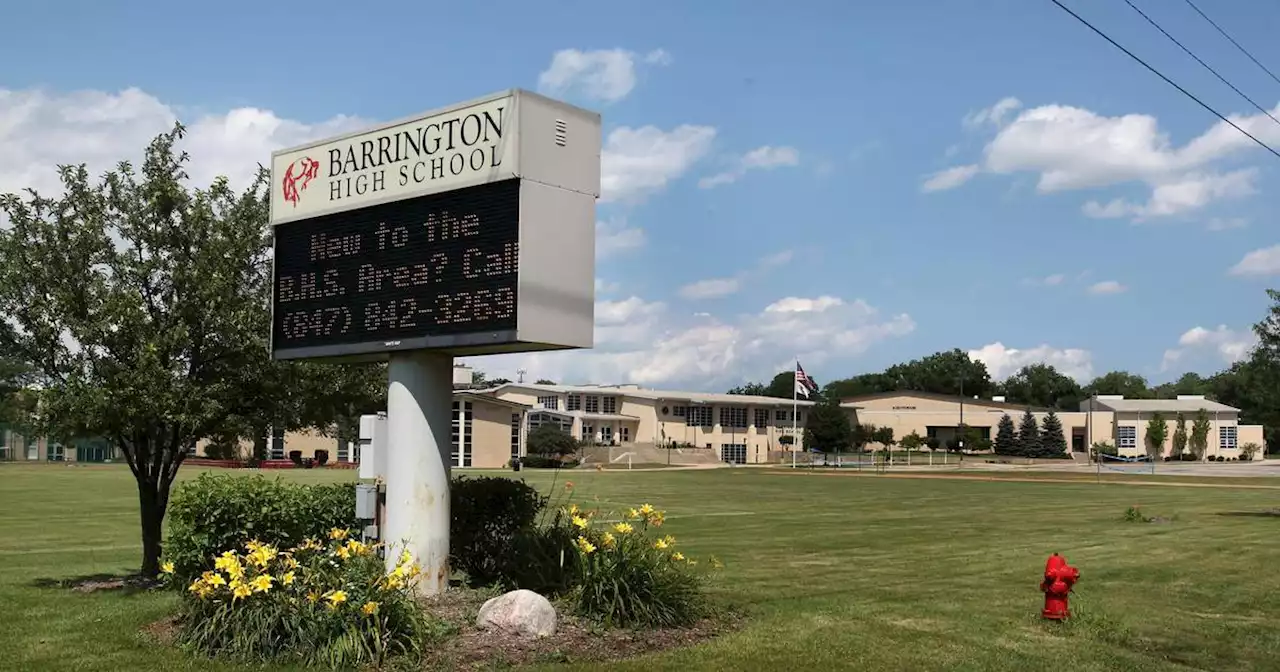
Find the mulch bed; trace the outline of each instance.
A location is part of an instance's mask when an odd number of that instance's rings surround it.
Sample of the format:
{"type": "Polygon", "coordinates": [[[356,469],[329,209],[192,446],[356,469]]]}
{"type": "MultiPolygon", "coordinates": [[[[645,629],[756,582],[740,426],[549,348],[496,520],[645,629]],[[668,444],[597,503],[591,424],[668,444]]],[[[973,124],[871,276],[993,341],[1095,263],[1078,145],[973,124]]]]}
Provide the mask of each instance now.
{"type": "Polygon", "coordinates": [[[480,591],[452,589],[444,595],[423,602],[427,611],[458,629],[440,646],[428,654],[423,667],[427,669],[490,669],[494,667],[559,662],[600,662],[627,658],[697,644],[738,627],[738,618],[730,616],[705,620],[690,627],[649,630],[609,629],[568,615],[557,605],[557,631],[553,636],[536,638],[495,631],[479,630],[474,623],[480,607],[493,594],[480,591]]]}

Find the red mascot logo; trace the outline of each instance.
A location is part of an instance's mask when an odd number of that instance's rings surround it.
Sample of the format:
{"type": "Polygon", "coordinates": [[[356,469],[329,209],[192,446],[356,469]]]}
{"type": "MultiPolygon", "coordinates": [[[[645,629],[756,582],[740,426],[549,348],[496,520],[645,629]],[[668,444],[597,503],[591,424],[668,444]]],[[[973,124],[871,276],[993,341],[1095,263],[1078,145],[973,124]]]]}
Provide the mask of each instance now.
{"type": "Polygon", "coordinates": [[[282,180],[283,197],[296,208],[299,200],[301,191],[305,191],[308,185],[312,180],[317,178],[320,164],[309,157],[303,157],[292,163],[286,170],[282,180]]]}

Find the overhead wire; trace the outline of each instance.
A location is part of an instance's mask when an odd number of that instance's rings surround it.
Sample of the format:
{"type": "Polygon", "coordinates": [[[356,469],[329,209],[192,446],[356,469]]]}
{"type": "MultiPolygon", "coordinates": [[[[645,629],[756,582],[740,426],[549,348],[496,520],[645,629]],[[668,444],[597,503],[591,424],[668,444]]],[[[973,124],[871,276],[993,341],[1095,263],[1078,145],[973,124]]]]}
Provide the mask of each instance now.
{"type": "Polygon", "coordinates": [[[1278,125],[1280,125],[1280,121],[1268,110],[1263,107],[1229,81],[1215,69],[1209,65],[1186,46],[1167,31],[1158,23],[1138,7],[1130,0],[1124,0],[1124,2],[1170,40],[1226,85],[1278,125]]]}
{"type": "Polygon", "coordinates": [[[1194,10],[1256,65],[1265,72],[1275,81],[1280,85],[1280,78],[1271,70],[1263,64],[1233,38],[1218,24],[1209,17],[1191,0],[1185,0],[1194,10]]]}
{"type": "Polygon", "coordinates": [[[1280,159],[1280,152],[1263,142],[1218,111],[1184,88],[1129,50],[1058,0],[1049,0],[1054,4],[1104,39],[1167,83],[1249,139],[1275,156],[1280,159]]]}

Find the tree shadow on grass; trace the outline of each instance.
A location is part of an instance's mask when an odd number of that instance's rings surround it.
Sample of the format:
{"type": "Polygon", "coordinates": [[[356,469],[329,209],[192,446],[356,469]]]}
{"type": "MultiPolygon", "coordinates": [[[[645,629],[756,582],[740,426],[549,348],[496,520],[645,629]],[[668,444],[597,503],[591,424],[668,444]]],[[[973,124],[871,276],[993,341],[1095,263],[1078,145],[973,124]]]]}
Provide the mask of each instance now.
{"type": "Polygon", "coordinates": [[[69,590],[80,593],[93,593],[106,591],[128,596],[151,591],[159,588],[161,584],[157,580],[145,578],[138,574],[114,574],[100,573],[68,578],[38,578],[30,582],[32,586],[38,588],[69,590]]]}
{"type": "Polygon", "coordinates": [[[1273,518],[1280,519],[1280,508],[1274,508],[1260,511],[1238,511],[1220,512],[1215,515],[1234,517],[1250,517],[1273,518]]]}

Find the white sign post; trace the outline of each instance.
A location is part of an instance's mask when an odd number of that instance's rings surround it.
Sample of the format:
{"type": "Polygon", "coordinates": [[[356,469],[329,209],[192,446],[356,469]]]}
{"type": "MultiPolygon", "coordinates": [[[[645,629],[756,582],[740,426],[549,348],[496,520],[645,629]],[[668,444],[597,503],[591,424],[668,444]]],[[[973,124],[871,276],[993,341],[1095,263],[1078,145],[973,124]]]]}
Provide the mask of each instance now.
{"type": "MultiPolygon", "coordinates": [[[[337,361],[387,360],[389,381],[385,444],[374,447],[375,468],[386,481],[386,510],[379,536],[387,543],[386,567],[392,570],[405,550],[423,569],[418,592],[432,596],[448,588],[453,357],[591,347],[593,343],[595,204],[600,192],[600,115],[526,91],[511,90],[347,135],[276,152],[272,158],[271,218],[275,235],[271,348],[274,359],[316,358],[337,361]]],[[[362,447],[379,422],[362,420],[362,447]]]]}

